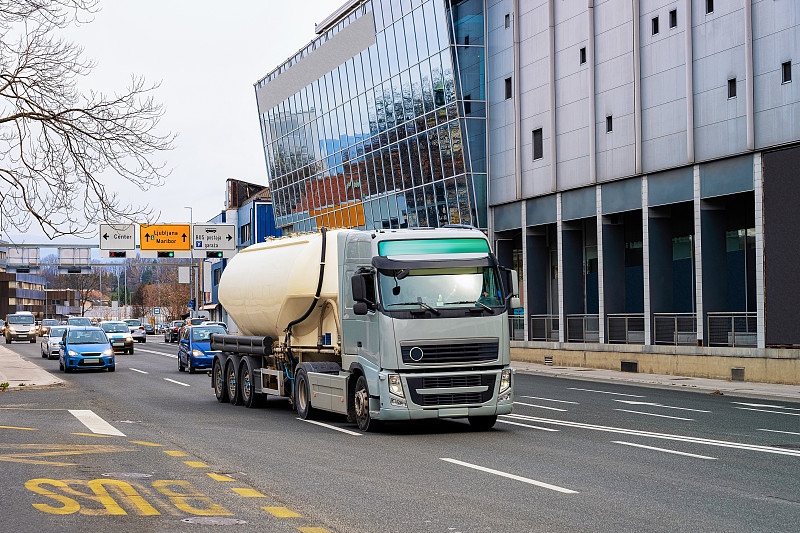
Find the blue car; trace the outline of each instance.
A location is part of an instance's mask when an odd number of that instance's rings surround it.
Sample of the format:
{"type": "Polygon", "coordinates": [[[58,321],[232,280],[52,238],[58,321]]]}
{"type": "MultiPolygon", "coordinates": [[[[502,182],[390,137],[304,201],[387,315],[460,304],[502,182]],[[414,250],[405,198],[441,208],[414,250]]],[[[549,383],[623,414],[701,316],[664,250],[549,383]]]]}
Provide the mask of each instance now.
{"type": "Polygon", "coordinates": [[[115,371],[115,363],[114,352],[104,331],[98,327],[71,327],[63,335],[60,345],[59,366],[62,371],[69,372],[80,369],[106,369],[110,372],[115,371]]]}
{"type": "Polygon", "coordinates": [[[212,351],[210,345],[210,338],[212,334],[226,334],[226,331],[220,326],[213,325],[205,326],[188,326],[183,329],[180,340],[178,356],[178,370],[182,372],[188,368],[189,372],[193,374],[196,370],[203,369],[210,369],[213,363],[213,357],[220,351],[212,351]]]}

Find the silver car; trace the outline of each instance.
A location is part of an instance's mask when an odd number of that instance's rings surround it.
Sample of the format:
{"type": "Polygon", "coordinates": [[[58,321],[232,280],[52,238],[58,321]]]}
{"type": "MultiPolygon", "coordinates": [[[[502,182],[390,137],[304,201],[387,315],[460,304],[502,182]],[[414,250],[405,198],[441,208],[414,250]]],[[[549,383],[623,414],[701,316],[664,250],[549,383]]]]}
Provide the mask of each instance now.
{"type": "Polygon", "coordinates": [[[141,320],[137,319],[127,319],[123,321],[128,325],[131,334],[133,338],[136,342],[145,343],[146,341],[146,332],[142,324],[141,320]]]}
{"type": "Polygon", "coordinates": [[[42,337],[41,346],[41,354],[42,358],[55,359],[59,358],[60,341],[62,340],[64,334],[70,327],[58,325],[56,326],[51,326],[47,334],[42,337]]]}

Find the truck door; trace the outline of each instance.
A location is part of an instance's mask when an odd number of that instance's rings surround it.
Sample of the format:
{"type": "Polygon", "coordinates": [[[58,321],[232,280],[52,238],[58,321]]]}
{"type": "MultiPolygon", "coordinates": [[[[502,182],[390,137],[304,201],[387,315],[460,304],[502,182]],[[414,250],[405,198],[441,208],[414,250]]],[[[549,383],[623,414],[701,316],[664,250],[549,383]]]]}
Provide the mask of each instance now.
{"type": "MultiPolygon", "coordinates": [[[[342,293],[345,297],[343,299],[345,307],[343,315],[342,326],[343,333],[342,348],[345,355],[364,357],[377,365],[379,361],[379,352],[380,340],[378,334],[378,318],[375,312],[370,312],[366,315],[356,315],[353,311],[354,302],[352,296],[352,290],[351,279],[357,270],[356,266],[347,265],[345,269],[345,275],[342,281],[342,293]]],[[[374,288],[374,276],[372,276],[372,287],[374,288]]]]}

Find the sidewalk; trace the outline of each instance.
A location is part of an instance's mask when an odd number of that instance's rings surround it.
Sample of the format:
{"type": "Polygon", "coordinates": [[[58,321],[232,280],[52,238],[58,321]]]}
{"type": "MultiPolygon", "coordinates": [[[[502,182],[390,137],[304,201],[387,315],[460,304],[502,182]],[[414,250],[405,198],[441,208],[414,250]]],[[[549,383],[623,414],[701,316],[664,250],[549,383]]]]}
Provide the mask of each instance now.
{"type": "Polygon", "coordinates": [[[49,387],[63,384],[64,382],[60,379],[46,371],[39,366],[24,359],[14,352],[0,345],[0,383],[9,383],[9,388],[5,391],[33,388],[38,388],[49,387]]]}
{"type": "Polygon", "coordinates": [[[737,382],[713,379],[654,374],[642,374],[590,368],[574,367],[557,367],[518,361],[512,361],[511,365],[520,373],[597,382],[605,382],[666,389],[678,389],[707,394],[717,391],[725,395],[800,402],[800,386],[750,382],[737,382]]]}

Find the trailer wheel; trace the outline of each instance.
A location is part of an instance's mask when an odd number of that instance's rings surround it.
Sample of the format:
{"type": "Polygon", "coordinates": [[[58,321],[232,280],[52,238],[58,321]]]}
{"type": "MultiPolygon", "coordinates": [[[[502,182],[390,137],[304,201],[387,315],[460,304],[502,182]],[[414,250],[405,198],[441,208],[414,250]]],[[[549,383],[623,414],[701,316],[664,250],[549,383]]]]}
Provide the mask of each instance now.
{"type": "Polygon", "coordinates": [[[479,431],[489,430],[494,426],[497,420],[497,415],[493,415],[489,416],[474,416],[468,417],[468,420],[472,429],[479,431]]]}
{"type": "Polygon", "coordinates": [[[231,356],[228,361],[225,368],[225,380],[229,402],[234,405],[242,405],[242,397],[239,385],[238,366],[239,358],[235,356],[231,356]]]}
{"type": "Polygon", "coordinates": [[[252,408],[259,407],[262,403],[262,396],[255,393],[255,375],[254,370],[256,365],[252,357],[244,356],[240,365],[239,378],[240,391],[243,405],[248,408],[252,408]]]}
{"type": "Polygon", "coordinates": [[[216,357],[214,360],[212,372],[212,382],[217,400],[221,403],[225,403],[229,401],[228,392],[225,381],[222,365],[220,358],[216,357]]]}
{"type": "Polygon", "coordinates": [[[355,411],[356,422],[360,430],[367,432],[378,429],[379,422],[371,418],[369,410],[369,394],[367,381],[364,375],[359,376],[355,387],[353,403],[355,411]]]}
{"type": "Polygon", "coordinates": [[[294,403],[298,414],[301,419],[305,420],[313,418],[315,409],[311,405],[311,400],[310,385],[306,369],[298,366],[295,376],[295,387],[294,392],[295,396],[294,403]]]}

